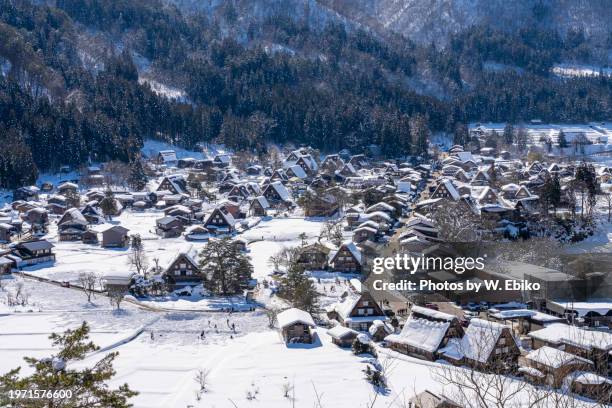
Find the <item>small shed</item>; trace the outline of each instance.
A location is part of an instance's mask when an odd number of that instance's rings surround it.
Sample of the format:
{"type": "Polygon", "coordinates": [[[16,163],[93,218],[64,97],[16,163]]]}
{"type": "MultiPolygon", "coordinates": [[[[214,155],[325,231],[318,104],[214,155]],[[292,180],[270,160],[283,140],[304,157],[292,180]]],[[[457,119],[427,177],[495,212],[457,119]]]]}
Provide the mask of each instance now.
{"type": "Polygon", "coordinates": [[[98,235],[96,231],[89,229],[88,228],[81,236],[82,242],[86,244],[98,244],[99,240],[98,239],[98,235]]]}
{"type": "Polygon", "coordinates": [[[125,247],[129,241],[129,238],[127,234],[130,230],[121,226],[116,225],[107,229],[102,232],[102,247],[125,247]]]}
{"type": "Polygon", "coordinates": [[[374,320],[368,330],[370,335],[374,341],[382,341],[387,336],[394,333],[394,328],[389,324],[380,320],[374,320]]]}
{"type": "Polygon", "coordinates": [[[359,333],[355,330],[341,325],[337,325],[326,332],[332,338],[332,342],[337,345],[341,347],[351,347],[353,342],[359,333]]]}
{"type": "Polygon", "coordinates": [[[278,324],[286,343],[312,343],[313,338],[310,329],[316,326],[311,316],[308,312],[295,308],[291,308],[278,314],[277,318],[278,324]]]}

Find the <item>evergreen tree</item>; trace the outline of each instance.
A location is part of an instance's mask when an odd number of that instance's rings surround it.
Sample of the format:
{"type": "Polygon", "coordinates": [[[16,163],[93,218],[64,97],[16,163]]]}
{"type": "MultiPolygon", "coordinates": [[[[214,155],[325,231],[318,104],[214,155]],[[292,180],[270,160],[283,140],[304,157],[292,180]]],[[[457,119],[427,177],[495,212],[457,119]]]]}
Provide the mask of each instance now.
{"type": "Polygon", "coordinates": [[[60,407],[72,408],[91,407],[126,408],[131,406],[129,399],[138,394],[124,384],[113,390],[106,383],[116,375],[112,364],[119,353],[113,352],[107,354],[92,366],[83,368],[83,363],[74,364],[84,360],[91,353],[100,349],[92,342],[88,341],[89,326],[84,322],[78,329],[68,330],[62,334],[52,334],[50,338],[59,349],[58,353],[48,358],[41,358],[27,357],[23,359],[33,368],[33,373],[26,376],[20,377],[20,367],[12,370],[0,377],[0,406],[17,406],[25,408],[60,407]],[[38,391],[49,391],[49,396],[41,399],[34,399],[22,398],[18,400],[8,400],[10,390],[38,391]],[[59,391],[68,391],[72,393],[69,397],[59,391]]]}
{"type": "Polygon", "coordinates": [[[495,130],[493,130],[486,136],[485,141],[485,147],[494,148],[492,149],[497,149],[498,145],[499,136],[495,130]]]}
{"type": "Polygon", "coordinates": [[[314,284],[305,273],[304,268],[295,262],[294,256],[290,261],[286,276],[281,279],[281,284],[279,290],[279,296],[291,303],[292,306],[310,312],[308,313],[314,314],[319,312],[319,295],[314,284]]]}
{"type": "Polygon", "coordinates": [[[410,132],[413,146],[412,153],[418,156],[426,157],[428,153],[428,142],[430,134],[426,119],[423,115],[418,114],[413,116],[410,120],[410,132]]]}
{"type": "Polygon", "coordinates": [[[588,215],[593,208],[598,187],[596,172],[594,166],[583,161],[577,168],[575,173],[575,177],[572,184],[576,190],[580,193],[581,201],[581,218],[585,218],[585,204],[588,204],[588,215]]]}
{"type": "Polygon", "coordinates": [[[504,144],[508,146],[512,146],[514,142],[514,127],[511,123],[507,123],[504,128],[503,133],[503,138],[504,144]]]}
{"type": "Polygon", "coordinates": [[[133,189],[137,191],[141,191],[145,188],[147,181],[147,177],[144,168],[140,159],[136,159],[130,163],[130,172],[128,178],[128,185],[133,189]]]}
{"type": "Polygon", "coordinates": [[[247,287],[248,282],[251,278],[253,268],[248,257],[244,255],[234,241],[227,237],[219,240],[209,241],[205,247],[199,252],[199,265],[201,270],[204,275],[204,285],[212,294],[231,295],[239,293],[247,287]]]}
{"type": "Polygon", "coordinates": [[[112,220],[112,216],[117,214],[118,210],[116,200],[112,191],[109,188],[105,193],[105,197],[100,201],[99,205],[105,217],[112,220]]]}
{"type": "Polygon", "coordinates": [[[558,144],[559,148],[565,148],[569,147],[569,145],[567,139],[563,130],[560,130],[558,136],[558,144]]]}
{"type": "Polygon", "coordinates": [[[469,139],[469,133],[468,129],[466,125],[462,123],[458,123],[455,127],[455,131],[453,137],[453,143],[459,145],[464,146],[468,143],[469,139]]]}
{"type": "Polygon", "coordinates": [[[14,129],[4,130],[0,123],[0,188],[7,188],[14,189],[26,185],[30,185],[34,183],[38,175],[38,169],[33,159],[30,147],[26,145],[20,134],[14,129]]]}
{"type": "Polygon", "coordinates": [[[556,175],[546,177],[543,185],[541,189],[540,198],[540,203],[545,213],[548,213],[550,207],[552,207],[555,214],[561,200],[561,189],[559,177],[555,174],[556,175]]]}

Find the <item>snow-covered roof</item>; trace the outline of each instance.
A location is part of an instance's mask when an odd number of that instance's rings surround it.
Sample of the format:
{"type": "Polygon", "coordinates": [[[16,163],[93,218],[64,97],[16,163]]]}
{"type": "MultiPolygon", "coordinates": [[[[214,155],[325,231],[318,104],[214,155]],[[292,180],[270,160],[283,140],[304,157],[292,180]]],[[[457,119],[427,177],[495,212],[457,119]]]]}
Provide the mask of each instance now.
{"type": "Polygon", "coordinates": [[[217,207],[212,211],[207,220],[206,223],[208,223],[208,221],[212,219],[213,215],[216,213],[220,214],[224,219],[228,225],[233,226],[235,225],[236,221],[232,214],[231,213],[222,211],[220,207],[217,207]]]}
{"type": "Polygon", "coordinates": [[[392,334],[384,338],[389,342],[409,345],[416,348],[425,350],[433,353],[438,349],[450,325],[448,322],[436,322],[424,319],[410,317],[406,322],[400,334],[392,334]]]}
{"type": "Polygon", "coordinates": [[[63,218],[68,215],[70,216],[71,220],[71,221],[86,224],[88,223],[86,219],[78,208],[71,208],[67,210],[66,211],[62,217],[63,218]]]}
{"type": "Polygon", "coordinates": [[[102,279],[108,284],[128,285],[135,273],[131,271],[126,270],[122,271],[114,270],[116,271],[110,271],[103,275],[102,279]]]}
{"type": "Polygon", "coordinates": [[[578,313],[579,316],[582,317],[591,312],[595,312],[603,316],[609,313],[612,309],[612,302],[608,301],[578,302],[569,302],[553,301],[549,301],[549,302],[562,307],[567,310],[572,310],[578,313]]]}
{"type": "Polygon", "coordinates": [[[388,323],[384,322],[378,319],[373,321],[368,331],[369,331],[370,335],[375,335],[376,331],[377,331],[382,327],[384,331],[388,334],[392,334],[394,331],[393,327],[388,324],[388,323]]]}
{"type": "Polygon", "coordinates": [[[586,330],[578,327],[560,323],[554,323],[542,329],[528,333],[528,335],[533,338],[554,344],[565,343],[589,349],[594,348],[605,350],[612,350],[612,334],[599,331],[586,330]]]}
{"type": "Polygon", "coordinates": [[[544,346],[529,353],[524,357],[527,359],[555,369],[568,364],[581,363],[592,365],[592,361],[558,349],[547,346],[544,346]]]}
{"type": "Polygon", "coordinates": [[[355,307],[359,301],[360,297],[359,295],[355,293],[349,292],[347,296],[343,299],[337,303],[332,306],[332,310],[335,310],[343,319],[347,319],[352,311],[355,307]]]}
{"type": "Polygon", "coordinates": [[[521,373],[527,374],[532,376],[541,378],[545,376],[541,371],[535,368],[531,367],[521,366],[523,367],[519,367],[517,371],[521,373]]]}
{"type": "MultiPolygon", "coordinates": [[[[503,331],[507,326],[497,323],[480,319],[472,319],[462,339],[452,344],[457,348],[453,351],[458,355],[478,362],[485,363],[488,359],[503,331]]],[[[453,353],[450,349],[446,351],[453,353]]]]}
{"type": "Polygon", "coordinates": [[[471,161],[475,163],[476,161],[473,156],[471,152],[460,151],[456,153],[457,158],[462,162],[466,163],[465,162],[471,161]]]}
{"type": "Polygon", "coordinates": [[[220,154],[216,156],[213,159],[220,162],[226,164],[230,163],[231,158],[229,155],[225,154],[220,154]]]}
{"type": "Polygon", "coordinates": [[[391,221],[391,217],[386,213],[382,211],[376,211],[369,213],[360,215],[359,220],[369,220],[372,218],[378,217],[382,218],[387,221],[391,221]]]}
{"type": "Polygon", "coordinates": [[[562,318],[534,310],[524,309],[518,309],[514,310],[504,310],[491,314],[491,316],[497,319],[504,320],[508,319],[525,318],[545,323],[546,322],[558,321],[562,318]]]}
{"type": "Polygon", "coordinates": [[[349,250],[357,262],[361,265],[362,263],[362,256],[361,252],[354,242],[350,241],[346,241],[337,249],[339,250],[331,251],[328,256],[329,261],[332,261],[340,250],[343,247],[349,250]]]}
{"type": "Polygon", "coordinates": [[[435,319],[440,320],[444,320],[450,322],[458,318],[453,315],[428,308],[414,305],[411,309],[412,313],[417,313],[435,319]]]}
{"type": "Polygon", "coordinates": [[[481,192],[479,195],[478,198],[479,201],[483,200],[491,191],[496,197],[497,195],[494,190],[493,190],[488,186],[484,187],[481,192]]]}
{"type": "Polygon", "coordinates": [[[270,208],[269,202],[267,200],[265,196],[259,196],[254,199],[255,200],[260,204],[260,205],[263,209],[267,209],[270,208]]]}
{"type": "Polygon", "coordinates": [[[369,212],[374,212],[378,210],[387,211],[392,211],[390,212],[396,211],[394,207],[384,202],[379,202],[369,207],[364,211],[369,212]]]}
{"type": "Polygon", "coordinates": [[[277,320],[280,328],[282,329],[292,325],[296,323],[302,323],[312,327],[316,326],[311,315],[307,312],[296,308],[292,308],[282,312],[277,315],[277,320]]]}
{"type": "Polygon", "coordinates": [[[358,332],[350,328],[340,325],[338,325],[328,330],[327,333],[331,337],[337,339],[342,339],[349,336],[353,335],[357,336],[358,332]]]}
{"type": "Polygon", "coordinates": [[[612,380],[606,377],[601,376],[591,372],[577,371],[570,374],[566,377],[565,381],[574,382],[587,385],[600,385],[605,383],[608,384],[612,384],[612,380]]]}
{"type": "Polygon", "coordinates": [[[288,191],[286,187],[279,181],[275,181],[270,184],[270,187],[274,189],[283,201],[290,201],[290,196],[288,191]]]}
{"type": "Polygon", "coordinates": [[[297,165],[293,165],[289,167],[288,170],[291,170],[294,174],[296,176],[299,178],[303,179],[307,178],[307,175],[301,166],[297,165]]]}
{"type": "Polygon", "coordinates": [[[451,195],[454,201],[459,200],[460,196],[459,192],[457,190],[452,182],[448,179],[442,179],[441,184],[443,184],[446,188],[450,195],[451,195]]]}
{"type": "Polygon", "coordinates": [[[58,187],[58,189],[70,188],[74,188],[74,189],[78,188],[78,185],[74,183],[70,182],[62,182],[58,187]]]}

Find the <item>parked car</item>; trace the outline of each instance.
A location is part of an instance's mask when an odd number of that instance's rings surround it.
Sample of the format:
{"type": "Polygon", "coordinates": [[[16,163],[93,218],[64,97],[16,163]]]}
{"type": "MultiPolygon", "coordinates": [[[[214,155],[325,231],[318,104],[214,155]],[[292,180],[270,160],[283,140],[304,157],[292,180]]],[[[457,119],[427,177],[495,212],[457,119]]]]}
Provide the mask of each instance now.
{"type": "Polygon", "coordinates": [[[465,307],[468,311],[478,312],[481,310],[481,306],[479,303],[471,302],[465,307]]]}

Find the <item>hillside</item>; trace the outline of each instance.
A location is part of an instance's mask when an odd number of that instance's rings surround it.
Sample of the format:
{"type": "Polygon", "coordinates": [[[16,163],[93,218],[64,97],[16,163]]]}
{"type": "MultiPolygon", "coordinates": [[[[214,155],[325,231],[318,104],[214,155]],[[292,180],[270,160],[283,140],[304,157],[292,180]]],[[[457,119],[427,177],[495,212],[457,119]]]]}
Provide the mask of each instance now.
{"type": "Polygon", "coordinates": [[[556,67],[567,62],[595,65],[601,60],[604,33],[609,33],[605,10],[599,10],[599,2],[559,2],[559,15],[571,15],[584,31],[575,31],[568,20],[541,15],[542,24],[530,24],[534,16],[533,2],[518,2],[500,15],[526,24],[509,25],[493,21],[494,10],[477,2],[437,2],[428,15],[416,2],[337,2],[319,0],[213,1],[172,0],[164,3],[157,1],[59,0],[48,3],[0,0],[0,118],[0,134],[7,139],[0,164],[0,185],[12,187],[32,182],[37,171],[107,159],[134,160],[145,138],[155,138],[186,147],[209,141],[224,143],[231,148],[252,150],[264,155],[267,142],[307,144],[327,151],[347,147],[357,151],[374,142],[389,156],[423,154],[430,132],[452,132],[469,122],[485,120],[518,122],[535,118],[559,122],[602,120],[612,117],[610,77],[556,75],[556,67]],[[444,46],[430,46],[427,36],[439,38],[444,46]]]}
{"type": "Polygon", "coordinates": [[[443,43],[447,42],[451,35],[463,32],[473,25],[488,25],[512,32],[534,25],[544,29],[552,29],[564,35],[572,31],[583,31],[595,43],[604,45],[608,42],[612,19],[612,12],[607,1],[599,0],[586,2],[566,0],[518,0],[514,1],[496,0],[435,0],[431,1],[405,0],[386,1],[370,0],[318,0],[321,4],[348,18],[378,30],[388,30],[398,33],[418,42],[425,44],[432,42],[443,43]]]}

